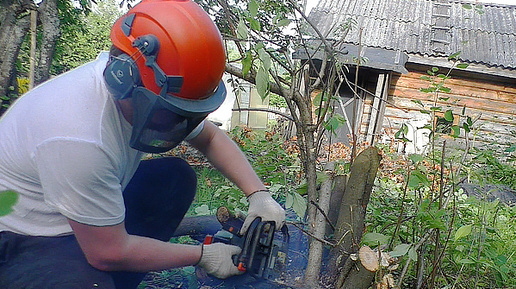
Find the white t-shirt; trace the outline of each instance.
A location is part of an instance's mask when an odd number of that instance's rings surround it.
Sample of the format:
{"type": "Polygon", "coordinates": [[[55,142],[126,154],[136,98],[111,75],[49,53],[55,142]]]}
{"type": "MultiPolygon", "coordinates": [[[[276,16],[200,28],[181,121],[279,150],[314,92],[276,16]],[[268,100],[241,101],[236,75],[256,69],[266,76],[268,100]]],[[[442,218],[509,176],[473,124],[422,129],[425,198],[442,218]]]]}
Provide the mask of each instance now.
{"type": "Polygon", "coordinates": [[[66,218],[89,225],[102,226],[119,224],[124,220],[125,212],[122,191],[132,177],[140,161],[142,154],[128,146],[132,127],[123,117],[108,91],[102,74],[108,58],[107,53],[102,53],[98,59],[53,79],[37,87],[19,99],[4,115],[0,121],[0,191],[10,189],[19,193],[19,200],[11,214],[0,218],[0,231],[6,230],[25,235],[46,236],[66,235],[72,232],[66,218]]]}

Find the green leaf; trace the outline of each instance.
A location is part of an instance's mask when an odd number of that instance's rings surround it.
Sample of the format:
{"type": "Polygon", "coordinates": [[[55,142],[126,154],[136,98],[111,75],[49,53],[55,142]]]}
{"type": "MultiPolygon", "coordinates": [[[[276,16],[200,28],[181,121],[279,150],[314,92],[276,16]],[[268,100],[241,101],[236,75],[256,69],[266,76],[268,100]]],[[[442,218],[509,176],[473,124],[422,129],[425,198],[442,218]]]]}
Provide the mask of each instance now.
{"type": "Polygon", "coordinates": [[[293,193],[291,194],[287,194],[285,203],[285,207],[288,208],[292,208],[297,215],[301,218],[304,218],[307,206],[307,201],[304,197],[297,193],[293,193]]]}
{"type": "Polygon", "coordinates": [[[433,73],[436,73],[440,70],[436,67],[432,67],[431,70],[433,73]]]}
{"type": "Polygon", "coordinates": [[[283,19],[278,22],[278,26],[281,27],[288,26],[291,22],[291,20],[287,18],[286,18],[284,19],[283,19]]]}
{"type": "Polygon", "coordinates": [[[250,28],[255,31],[261,31],[261,25],[259,21],[253,18],[249,18],[250,28]]]}
{"type": "Polygon", "coordinates": [[[495,264],[499,266],[501,266],[507,264],[508,260],[508,258],[506,256],[502,255],[498,255],[494,260],[495,264]]]}
{"type": "Polygon", "coordinates": [[[299,185],[296,190],[300,195],[306,195],[308,190],[308,186],[306,180],[307,179],[303,179],[299,185]]]}
{"type": "Polygon", "coordinates": [[[444,115],[445,120],[449,122],[453,122],[454,119],[453,112],[452,110],[447,110],[444,115]]]}
{"type": "Polygon", "coordinates": [[[401,128],[401,129],[405,135],[408,134],[408,126],[407,124],[403,124],[401,128]]]}
{"type": "Polygon", "coordinates": [[[428,228],[438,229],[442,230],[446,230],[447,228],[444,222],[440,219],[436,219],[438,218],[434,219],[430,219],[426,220],[426,224],[428,225],[428,228]]]}
{"type": "Polygon", "coordinates": [[[476,6],[475,4],[475,12],[481,15],[485,13],[485,12],[482,5],[477,4],[476,6]]]}
{"type": "Polygon", "coordinates": [[[427,88],[420,88],[420,91],[424,93],[431,93],[436,91],[436,88],[434,87],[431,87],[427,88]]]}
{"type": "Polygon", "coordinates": [[[418,257],[417,256],[417,252],[414,246],[412,246],[408,252],[408,254],[409,258],[413,261],[417,261],[418,257]]]}
{"type": "Polygon", "coordinates": [[[412,174],[409,178],[408,187],[411,188],[415,188],[419,187],[419,186],[421,183],[418,177],[413,175],[412,174]]]}
{"type": "Polygon", "coordinates": [[[423,157],[419,154],[413,154],[409,156],[410,160],[414,163],[417,163],[423,160],[423,157]]]}
{"type": "Polygon", "coordinates": [[[467,236],[471,234],[472,230],[472,225],[467,225],[460,227],[455,234],[455,241],[459,240],[459,239],[467,236]]]}
{"type": "Polygon", "coordinates": [[[266,71],[269,71],[270,67],[271,69],[272,64],[270,56],[264,49],[259,49],[258,52],[259,57],[263,64],[266,71]]]}
{"type": "Polygon", "coordinates": [[[510,153],[516,151],[516,145],[511,145],[510,147],[505,149],[505,153],[506,152],[510,153]]]}
{"type": "Polygon", "coordinates": [[[319,107],[321,105],[323,97],[322,98],[323,92],[318,92],[320,93],[317,93],[313,100],[313,105],[317,107],[319,107]]]}
{"type": "Polygon", "coordinates": [[[200,206],[196,208],[195,207],[195,211],[196,215],[200,216],[203,215],[208,215],[210,214],[210,210],[208,206],[209,205],[204,204],[200,206]]]}
{"type": "Polygon", "coordinates": [[[466,133],[469,133],[471,131],[470,127],[467,123],[463,123],[463,128],[466,133]]]}
{"type": "Polygon", "coordinates": [[[251,17],[255,18],[257,16],[258,12],[258,5],[256,1],[255,0],[251,0],[248,5],[248,7],[251,17]]]}
{"type": "Polygon", "coordinates": [[[469,67],[469,64],[465,63],[459,63],[461,64],[457,64],[457,68],[461,69],[465,69],[465,68],[469,67]]]}
{"type": "Polygon", "coordinates": [[[340,114],[335,114],[326,121],[324,125],[325,129],[326,129],[329,131],[330,131],[336,135],[336,132],[337,128],[344,124],[346,121],[344,117],[340,114]]]}
{"type": "Polygon", "coordinates": [[[411,246],[410,244],[400,244],[396,246],[393,251],[392,251],[388,254],[392,257],[398,257],[403,256],[408,253],[411,246]]]}
{"type": "Polygon", "coordinates": [[[458,262],[461,264],[475,264],[475,262],[469,259],[465,258],[466,259],[462,259],[458,262]]]}
{"type": "Polygon", "coordinates": [[[417,188],[421,186],[429,187],[430,185],[430,183],[427,177],[422,172],[418,170],[415,170],[411,172],[408,185],[411,188],[417,188]]]}
{"type": "Polygon", "coordinates": [[[293,201],[292,208],[300,218],[304,218],[307,206],[307,200],[303,197],[300,195],[296,193],[293,193],[293,201]]]}
{"type": "Polygon", "coordinates": [[[261,42],[257,42],[257,44],[255,46],[255,50],[257,50],[257,51],[261,49],[264,49],[265,47],[264,43],[260,41],[261,42]]]}
{"type": "Polygon", "coordinates": [[[412,102],[413,102],[423,107],[424,107],[424,104],[419,100],[412,100],[412,102]]]}
{"type": "Polygon", "coordinates": [[[398,139],[402,138],[402,132],[403,131],[399,130],[395,133],[395,138],[398,139]]]}
{"type": "Polygon", "coordinates": [[[453,125],[451,128],[452,132],[451,135],[454,137],[459,137],[460,135],[460,127],[457,125],[453,125]]]}
{"type": "Polygon", "coordinates": [[[4,191],[0,192],[0,217],[8,214],[12,212],[12,207],[17,203],[18,199],[19,196],[17,192],[10,190],[6,190],[8,191],[4,191]]]}
{"type": "Polygon", "coordinates": [[[247,51],[245,58],[242,59],[242,72],[245,77],[248,74],[252,67],[252,61],[253,63],[251,51],[247,51]]]}
{"type": "Polygon", "coordinates": [[[447,87],[441,86],[440,88],[439,86],[439,91],[442,92],[447,93],[451,92],[451,89],[447,87]]]}
{"type": "Polygon", "coordinates": [[[472,9],[472,6],[469,4],[464,4],[461,6],[465,9],[469,9],[468,10],[472,9]]]}
{"type": "Polygon", "coordinates": [[[262,67],[260,67],[257,73],[256,78],[256,85],[257,91],[261,98],[262,98],[263,101],[267,96],[269,92],[269,73],[262,67]]]}
{"type": "Polygon", "coordinates": [[[241,19],[238,24],[237,29],[237,37],[244,40],[248,38],[248,33],[247,28],[243,20],[241,19]]]}
{"type": "Polygon", "coordinates": [[[452,60],[457,58],[461,53],[461,51],[458,51],[458,52],[451,54],[448,58],[448,60],[452,60]]]}
{"type": "Polygon", "coordinates": [[[287,194],[286,197],[285,204],[285,208],[292,208],[294,202],[294,198],[292,194],[287,194]]]}
{"type": "Polygon", "coordinates": [[[363,243],[369,246],[375,246],[379,244],[381,245],[383,244],[387,244],[389,241],[390,237],[379,233],[366,233],[362,238],[362,243],[363,243]]]}

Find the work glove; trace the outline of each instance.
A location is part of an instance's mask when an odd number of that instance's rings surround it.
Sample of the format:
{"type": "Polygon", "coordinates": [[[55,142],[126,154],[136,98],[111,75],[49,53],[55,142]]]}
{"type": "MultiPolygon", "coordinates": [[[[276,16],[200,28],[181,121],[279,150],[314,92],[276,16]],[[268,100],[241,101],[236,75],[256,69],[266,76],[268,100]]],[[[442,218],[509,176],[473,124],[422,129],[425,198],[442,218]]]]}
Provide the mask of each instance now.
{"type": "Polygon", "coordinates": [[[239,275],[245,272],[239,271],[237,267],[233,264],[232,257],[234,255],[240,254],[241,250],[239,247],[222,243],[215,243],[207,245],[203,245],[203,249],[200,261],[197,265],[204,268],[208,274],[218,278],[224,279],[230,277],[234,275],[239,275]]]}
{"type": "Polygon", "coordinates": [[[285,224],[285,212],[283,208],[271,197],[270,193],[266,190],[261,190],[263,191],[258,191],[248,196],[249,207],[247,216],[241,229],[240,234],[244,235],[247,231],[252,222],[258,217],[260,217],[262,221],[274,221],[275,225],[278,230],[285,224]]]}

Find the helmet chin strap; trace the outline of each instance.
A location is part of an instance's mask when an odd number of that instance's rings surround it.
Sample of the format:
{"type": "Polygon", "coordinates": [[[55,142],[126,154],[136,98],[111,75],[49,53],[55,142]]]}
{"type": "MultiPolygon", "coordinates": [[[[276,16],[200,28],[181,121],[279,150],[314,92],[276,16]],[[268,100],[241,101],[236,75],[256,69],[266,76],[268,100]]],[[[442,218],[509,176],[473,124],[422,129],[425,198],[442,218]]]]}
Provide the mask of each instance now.
{"type": "Polygon", "coordinates": [[[132,42],[132,46],[137,48],[146,58],[145,65],[153,69],[156,83],[161,88],[160,95],[165,97],[167,93],[179,93],[181,89],[183,82],[183,76],[167,76],[156,62],[156,58],[159,50],[159,41],[155,35],[149,34],[148,35],[144,35],[137,38],[132,42]]]}

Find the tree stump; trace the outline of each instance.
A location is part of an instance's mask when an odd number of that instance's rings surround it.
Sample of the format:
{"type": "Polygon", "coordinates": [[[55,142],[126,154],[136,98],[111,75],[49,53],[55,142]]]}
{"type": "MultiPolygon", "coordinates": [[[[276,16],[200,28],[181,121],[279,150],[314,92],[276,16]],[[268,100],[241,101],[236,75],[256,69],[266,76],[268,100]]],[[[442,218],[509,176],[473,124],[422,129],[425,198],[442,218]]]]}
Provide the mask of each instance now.
{"type": "Polygon", "coordinates": [[[333,281],[337,288],[353,288],[357,289],[369,287],[374,277],[374,273],[364,269],[361,263],[356,260],[349,259],[350,254],[355,253],[359,250],[359,243],[361,239],[365,225],[365,214],[374,182],[381,159],[378,148],[370,147],[360,153],[355,160],[350,170],[350,173],[342,199],[340,206],[335,235],[335,240],[338,244],[330,253],[330,275],[334,277],[333,281]]]}

